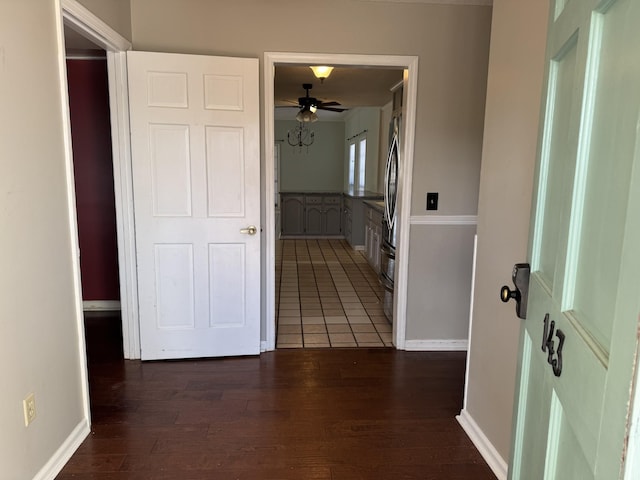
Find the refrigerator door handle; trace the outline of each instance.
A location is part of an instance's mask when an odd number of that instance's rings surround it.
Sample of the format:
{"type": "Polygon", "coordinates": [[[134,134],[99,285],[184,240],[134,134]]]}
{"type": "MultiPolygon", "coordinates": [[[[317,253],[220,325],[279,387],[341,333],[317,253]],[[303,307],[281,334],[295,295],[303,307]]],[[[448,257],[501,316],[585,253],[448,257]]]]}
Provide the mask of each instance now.
{"type": "Polygon", "coordinates": [[[398,152],[398,134],[394,127],[394,132],[392,137],[386,164],[385,173],[384,191],[385,195],[385,216],[390,229],[393,230],[395,219],[395,201],[392,202],[389,190],[389,182],[392,169],[397,168],[398,152]]]}
{"type": "Polygon", "coordinates": [[[394,288],[394,284],[392,280],[385,274],[381,273],[379,277],[380,284],[381,284],[384,289],[390,292],[393,292],[394,288]]]}
{"type": "Polygon", "coordinates": [[[390,209],[389,198],[389,175],[390,169],[391,147],[390,147],[385,167],[384,186],[384,216],[388,226],[389,224],[389,213],[390,209]]]}
{"type": "Polygon", "coordinates": [[[391,248],[390,246],[386,244],[386,242],[381,245],[381,252],[385,255],[391,259],[395,259],[395,253],[391,248]]]}

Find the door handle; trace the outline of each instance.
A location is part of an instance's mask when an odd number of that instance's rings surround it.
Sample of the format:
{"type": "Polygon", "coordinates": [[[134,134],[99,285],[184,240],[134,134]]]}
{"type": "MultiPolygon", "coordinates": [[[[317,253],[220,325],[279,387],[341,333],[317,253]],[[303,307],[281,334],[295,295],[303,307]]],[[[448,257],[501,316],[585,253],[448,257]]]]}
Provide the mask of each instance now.
{"type": "Polygon", "coordinates": [[[255,235],[257,232],[257,227],[253,225],[250,226],[246,228],[240,229],[240,233],[251,235],[255,235]]]}
{"type": "Polygon", "coordinates": [[[530,265],[527,263],[519,263],[514,265],[512,273],[512,280],[516,290],[511,290],[507,285],[503,286],[500,291],[500,299],[506,303],[511,299],[516,300],[516,313],[519,318],[526,319],[528,296],[530,269],[530,265]]]}
{"type": "Polygon", "coordinates": [[[382,244],[381,247],[381,252],[385,255],[391,259],[395,259],[395,254],[387,244],[382,244]]]}

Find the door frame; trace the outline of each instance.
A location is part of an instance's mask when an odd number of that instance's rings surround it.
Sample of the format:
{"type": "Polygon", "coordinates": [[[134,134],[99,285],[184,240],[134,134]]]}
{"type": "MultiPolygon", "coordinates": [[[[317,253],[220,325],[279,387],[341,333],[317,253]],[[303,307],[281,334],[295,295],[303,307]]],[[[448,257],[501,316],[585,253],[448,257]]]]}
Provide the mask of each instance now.
{"type": "MultiPolygon", "coordinates": [[[[119,267],[120,299],[124,357],[128,359],[139,359],[140,355],[136,260],[135,255],[135,238],[133,204],[133,189],[131,173],[131,150],[129,138],[128,89],[126,58],[126,51],[132,49],[132,44],[86,8],[75,0],[60,0],[62,23],[85,37],[106,51],[110,113],[116,220],[116,229],[119,267]]],[[[68,114],[68,87],[65,68],[61,84],[68,114]]],[[[70,146],[71,130],[68,120],[63,127],[70,146]]],[[[71,218],[76,219],[75,192],[70,211],[71,218]]],[[[60,47],[61,64],[65,65],[65,51],[63,43],[60,47]]],[[[73,159],[69,157],[71,168],[70,189],[73,185],[73,159]]],[[[82,332],[84,328],[81,314],[78,327],[82,332]]]]}
{"type": "Polygon", "coordinates": [[[274,350],[276,337],[275,312],[275,244],[276,240],[275,225],[274,186],[274,114],[275,110],[274,91],[275,65],[327,65],[358,67],[392,67],[405,69],[404,81],[406,86],[403,119],[404,126],[403,155],[399,176],[398,189],[398,203],[397,266],[394,297],[393,336],[395,347],[400,350],[405,350],[406,334],[406,318],[411,194],[415,136],[415,124],[417,108],[418,56],[313,53],[265,52],[263,66],[264,83],[263,94],[264,116],[264,145],[265,165],[264,222],[265,242],[264,277],[265,341],[264,350],[274,350]]]}

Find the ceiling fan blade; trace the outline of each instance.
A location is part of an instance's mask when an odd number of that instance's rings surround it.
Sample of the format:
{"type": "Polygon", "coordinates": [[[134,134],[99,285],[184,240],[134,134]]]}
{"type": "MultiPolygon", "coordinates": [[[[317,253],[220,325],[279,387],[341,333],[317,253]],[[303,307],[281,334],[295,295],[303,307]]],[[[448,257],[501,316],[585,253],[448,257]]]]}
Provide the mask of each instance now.
{"type": "Polygon", "coordinates": [[[348,109],[346,108],[327,107],[323,106],[325,105],[321,105],[317,107],[317,108],[321,110],[336,112],[342,112],[348,109]]]}
{"type": "Polygon", "coordinates": [[[336,101],[331,101],[327,102],[322,101],[320,102],[321,106],[338,106],[342,105],[338,102],[336,101]]]}

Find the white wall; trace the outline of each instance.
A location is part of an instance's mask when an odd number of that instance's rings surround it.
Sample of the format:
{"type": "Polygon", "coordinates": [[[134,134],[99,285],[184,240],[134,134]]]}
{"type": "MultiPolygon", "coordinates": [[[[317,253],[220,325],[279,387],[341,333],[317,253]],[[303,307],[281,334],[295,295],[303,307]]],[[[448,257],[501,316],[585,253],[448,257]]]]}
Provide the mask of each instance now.
{"type": "Polygon", "coordinates": [[[513,301],[508,306],[499,301],[499,289],[504,284],[510,284],[513,264],[526,261],[533,176],[535,162],[549,2],[524,0],[494,0],[484,139],[478,213],[478,244],[469,375],[466,411],[506,462],[510,452],[512,410],[520,326],[521,322],[515,315],[513,301]]]}
{"type": "MultiPolygon", "coordinates": [[[[341,192],[343,183],[344,141],[344,122],[326,122],[318,121],[307,126],[314,132],[314,143],[309,147],[293,147],[287,143],[287,131],[296,127],[298,122],[294,120],[280,120],[275,122],[274,128],[276,141],[280,143],[280,191],[287,192],[312,191],[341,192]]],[[[291,111],[295,114],[295,110],[291,111]]]]}
{"type": "Polygon", "coordinates": [[[79,325],[81,309],[76,245],[68,211],[70,186],[66,176],[67,168],[63,130],[64,120],[60,80],[60,52],[57,46],[58,28],[62,20],[53,0],[8,0],[0,3],[0,172],[0,313],[0,380],[0,477],[8,479],[29,479],[45,468],[64,442],[82,438],[89,430],[83,394],[84,343],[79,325]],[[31,392],[35,393],[37,417],[27,429],[23,422],[22,399],[31,392]]]}

